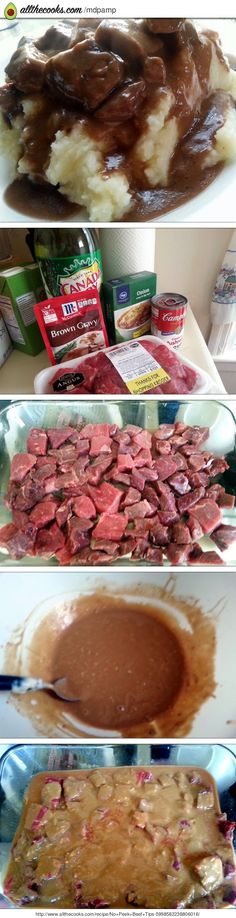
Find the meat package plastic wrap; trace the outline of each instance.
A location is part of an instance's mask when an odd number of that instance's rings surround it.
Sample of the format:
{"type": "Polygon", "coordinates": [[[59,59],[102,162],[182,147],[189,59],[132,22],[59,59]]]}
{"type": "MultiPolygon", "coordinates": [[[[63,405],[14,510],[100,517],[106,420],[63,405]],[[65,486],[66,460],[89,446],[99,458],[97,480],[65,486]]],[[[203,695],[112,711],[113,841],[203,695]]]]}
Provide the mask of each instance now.
{"type": "Polygon", "coordinates": [[[193,363],[182,357],[156,337],[145,335],[138,341],[132,341],[102,350],[98,353],[64,363],[63,367],[57,370],[47,369],[40,372],[35,379],[35,392],[41,394],[68,394],[87,395],[92,394],[111,395],[124,394],[129,395],[158,394],[187,394],[209,392],[214,391],[214,384],[209,375],[200,369],[193,363]]]}

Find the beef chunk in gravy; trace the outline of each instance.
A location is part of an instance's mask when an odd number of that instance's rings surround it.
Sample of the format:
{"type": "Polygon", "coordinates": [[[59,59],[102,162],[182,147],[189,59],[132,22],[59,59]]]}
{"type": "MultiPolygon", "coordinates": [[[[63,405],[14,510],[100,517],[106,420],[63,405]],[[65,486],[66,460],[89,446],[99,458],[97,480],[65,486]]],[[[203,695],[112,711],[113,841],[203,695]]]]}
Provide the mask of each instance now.
{"type": "Polygon", "coordinates": [[[109,98],[107,102],[98,109],[97,116],[100,121],[105,121],[109,123],[115,123],[123,121],[126,121],[135,115],[142,103],[146,93],[145,81],[140,80],[135,83],[131,82],[126,84],[109,98]]]}
{"type": "Polygon", "coordinates": [[[172,34],[177,32],[182,26],[186,19],[180,18],[149,18],[145,20],[145,25],[149,32],[156,34],[172,34]]]}
{"type": "Polygon", "coordinates": [[[16,88],[23,92],[38,92],[43,86],[47,58],[45,54],[38,50],[34,43],[29,41],[19,45],[16,51],[13,55],[6,69],[7,76],[14,82],[16,88]]]}
{"type": "Polygon", "coordinates": [[[68,49],[70,45],[73,32],[73,24],[68,22],[61,22],[56,25],[51,26],[35,43],[37,48],[49,57],[59,53],[68,49]]]}
{"type": "Polygon", "coordinates": [[[124,74],[124,64],[118,57],[108,52],[99,50],[93,40],[88,39],[76,45],[70,50],[58,55],[47,63],[46,76],[49,86],[60,93],[83,103],[84,107],[90,110],[95,110],[122,81],[124,74]]]}
{"type": "Polygon", "coordinates": [[[163,48],[163,43],[160,37],[147,32],[143,26],[142,20],[129,20],[125,19],[119,20],[111,20],[107,19],[101,21],[96,30],[95,35],[95,40],[99,46],[114,53],[119,55],[135,67],[144,64],[147,55],[153,55],[157,56],[163,48]]]}

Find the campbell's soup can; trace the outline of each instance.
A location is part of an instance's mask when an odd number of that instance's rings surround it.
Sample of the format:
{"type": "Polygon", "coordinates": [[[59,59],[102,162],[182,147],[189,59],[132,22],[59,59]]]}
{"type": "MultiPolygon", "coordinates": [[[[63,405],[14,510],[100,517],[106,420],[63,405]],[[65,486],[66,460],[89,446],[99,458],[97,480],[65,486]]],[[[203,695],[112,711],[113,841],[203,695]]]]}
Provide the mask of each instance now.
{"type": "Polygon", "coordinates": [[[152,306],[151,313],[151,333],[163,339],[174,348],[180,347],[183,336],[186,313],[188,304],[188,300],[182,295],[174,293],[163,293],[153,297],[151,301],[152,306]]]}

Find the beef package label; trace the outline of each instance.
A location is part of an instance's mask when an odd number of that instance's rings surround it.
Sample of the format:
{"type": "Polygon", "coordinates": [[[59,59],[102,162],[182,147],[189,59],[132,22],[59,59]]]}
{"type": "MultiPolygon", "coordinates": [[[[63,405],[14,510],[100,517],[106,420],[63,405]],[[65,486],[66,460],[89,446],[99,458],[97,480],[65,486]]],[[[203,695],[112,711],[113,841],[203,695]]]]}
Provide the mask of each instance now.
{"type": "Polygon", "coordinates": [[[89,289],[86,291],[78,293],[71,298],[69,296],[52,298],[38,304],[35,308],[35,313],[52,365],[91,353],[105,347],[108,342],[101,304],[97,289],[89,289]]]}
{"type": "Polygon", "coordinates": [[[160,365],[144,347],[138,342],[133,342],[127,345],[119,346],[111,351],[107,356],[125,383],[131,394],[138,395],[142,394],[156,386],[161,385],[169,381],[170,377],[160,365]]]}

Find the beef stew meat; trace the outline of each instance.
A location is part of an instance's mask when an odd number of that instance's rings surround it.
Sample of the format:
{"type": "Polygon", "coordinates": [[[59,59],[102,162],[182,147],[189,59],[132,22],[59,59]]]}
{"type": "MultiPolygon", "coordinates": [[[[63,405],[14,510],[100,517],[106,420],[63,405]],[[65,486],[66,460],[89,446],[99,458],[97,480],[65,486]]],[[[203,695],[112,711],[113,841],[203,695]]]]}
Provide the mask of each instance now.
{"type": "MultiPolygon", "coordinates": [[[[0,91],[0,112],[2,116],[2,147],[11,158],[12,173],[35,184],[52,186],[72,205],[85,208],[90,219],[95,221],[126,220],[144,220],[167,211],[192,197],[210,183],[224,162],[236,159],[236,72],[229,67],[216,34],[209,31],[199,33],[191,21],[184,19],[81,19],[76,23],[63,22],[53,25],[36,41],[22,39],[6,68],[7,83],[0,91]],[[15,134],[10,139],[9,132],[13,130],[15,134]],[[8,94],[8,104],[6,108],[6,90],[8,94]]],[[[17,182],[14,187],[17,208],[17,182]]]]}
{"type": "Polygon", "coordinates": [[[15,907],[96,909],[169,908],[175,909],[224,908],[236,902],[236,874],[233,838],[235,823],[229,823],[225,813],[221,813],[216,785],[210,774],[201,768],[166,766],[155,766],[150,768],[138,767],[108,768],[63,772],[44,772],[33,777],[25,795],[21,820],[13,843],[10,862],[4,884],[4,893],[15,907]]]}
{"type": "Polygon", "coordinates": [[[12,520],[0,529],[0,547],[16,561],[26,556],[40,556],[45,559],[55,558],[62,565],[101,565],[126,557],[136,564],[141,560],[148,564],[224,564],[222,555],[236,540],[236,527],[224,524],[222,508],[233,508],[235,499],[233,495],[227,495],[223,486],[216,480],[229,467],[225,458],[217,458],[204,447],[210,431],[205,427],[189,427],[180,421],[172,425],[163,423],[152,433],[130,423],[120,430],[115,424],[89,424],[44,430],[36,428],[29,432],[26,453],[16,454],[12,459],[9,484],[5,501],[12,514],[12,520]],[[205,544],[199,541],[206,535],[213,540],[212,550],[204,551],[205,544]]]}

